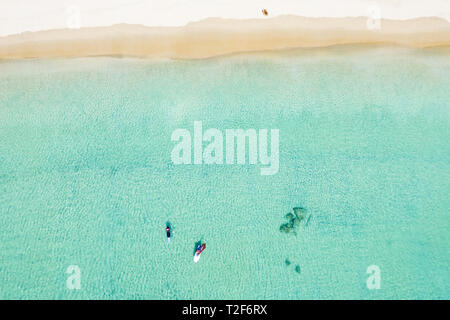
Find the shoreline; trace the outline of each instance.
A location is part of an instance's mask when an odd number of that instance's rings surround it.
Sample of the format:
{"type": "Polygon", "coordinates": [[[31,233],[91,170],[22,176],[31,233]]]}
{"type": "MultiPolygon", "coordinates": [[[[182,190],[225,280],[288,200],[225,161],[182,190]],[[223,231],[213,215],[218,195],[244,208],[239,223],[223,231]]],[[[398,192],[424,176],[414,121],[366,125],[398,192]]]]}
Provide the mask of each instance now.
{"type": "Polygon", "coordinates": [[[381,45],[420,48],[445,47],[450,45],[450,22],[440,18],[421,18],[406,20],[380,20],[380,30],[370,30],[367,26],[367,17],[352,18],[310,18],[295,16],[279,16],[274,18],[262,19],[247,19],[243,20],[214,18],[189,23],[182,27],[148,27],[140,25],[119,24],[108,27],[99,27],[75,29],[66,29],[30,32],[0,37],[0,60],[36,58],[68,58],[110,56],[152,58],[187,59],[201,59],[240,53],[272,51],[301,48],[317,48],[341,45],[381,45]]]}

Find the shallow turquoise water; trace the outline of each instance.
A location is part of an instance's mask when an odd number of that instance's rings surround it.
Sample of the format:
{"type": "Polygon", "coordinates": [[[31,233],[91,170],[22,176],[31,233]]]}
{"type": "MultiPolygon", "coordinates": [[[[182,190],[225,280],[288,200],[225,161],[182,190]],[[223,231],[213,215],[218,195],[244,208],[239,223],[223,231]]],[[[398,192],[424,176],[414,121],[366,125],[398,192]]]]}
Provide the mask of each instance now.
{"type": "Polygon", "coordinates": [[[369,47],[353,48],[340,47],[257,55],[244,55],[197,61],[156,61],[133,59],[93,58],[66,60],[32,60],[0,63],[0,299],[142,299],[396,299],[449,299],[450,117],[450,57],[449,52],[369,47]],[[260,165],[172,165],[170,135],[177,127],[192,130],[194,120],[203,121],[204,128],[276,128],[280,130],[280,170],[275,176],[260,176],[260,165]],[[307,207],[310,223],[301,225],[297,236],[279,233],[285,214],[295,206],[307,207]],[[81,290],[69,290],[66,286],[68,265],[78,265],[81,271],[81,290]],[[368,290],[366,268],[376,264],[381,269],[381,289],[368,290]],[[194,243],[201,239],[208,245],[198,264],[192,262],[194,243]],[[164,229],[167,220],[175,227],[171,245],[167,246],[164,229]],[[300,275],[293,270],[299,264],[300,275]],[[286,257],[293,263],[285,266],[286,257]]]}

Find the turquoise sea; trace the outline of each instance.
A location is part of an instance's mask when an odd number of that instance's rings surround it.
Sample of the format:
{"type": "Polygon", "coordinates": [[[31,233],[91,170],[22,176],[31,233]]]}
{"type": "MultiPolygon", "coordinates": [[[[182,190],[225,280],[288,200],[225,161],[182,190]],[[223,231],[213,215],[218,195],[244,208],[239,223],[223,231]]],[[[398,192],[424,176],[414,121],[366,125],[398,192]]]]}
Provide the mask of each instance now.
{"type": "Polygon", "coordinates": [[[0,299],[450,299],[450,280],[450,53],[448,48],[429,50],[381,47],[341,47],[247,54],[201,60],[154,60],[110,57],[72,59],[0,61],[0,299]],[[171,133],[179,127],[192,131],[194,121],[202,121],[204,128],[280,129],[279,173],[262,177],[259,165],[173,165],[171,133]],[[309,221],[299,226],[297,236],[280,232],[285,214],[297,206],[306,207],[309,221]],[[72,291],[66,285],[68,266],[79,266],[82,288],[72,291]],[[373,264],[380,268],[380,289],[368,290],[366,269],[373,264]],[[201,239],[207,246],[199,262],[193,263],[194,245],[201,239]],[[164,228],[168,220],[173,227],[173,240],[168,246],[164,228]]]}

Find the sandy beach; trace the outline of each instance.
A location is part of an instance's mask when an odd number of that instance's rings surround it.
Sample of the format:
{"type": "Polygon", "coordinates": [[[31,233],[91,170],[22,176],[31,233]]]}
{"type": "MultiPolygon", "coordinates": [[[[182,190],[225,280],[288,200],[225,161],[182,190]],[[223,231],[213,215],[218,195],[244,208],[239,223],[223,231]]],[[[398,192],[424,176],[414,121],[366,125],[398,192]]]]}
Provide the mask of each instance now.
{"type": "Polygon", "coordinates": [[[450,46],[450,22],[440,18],[419,18],[407,20],[396,20],[380,19],[378,28],[370,28],[371,24],[367,17],[351,18],[311,18],[285,15],[266,19],[232,19],[212,18],[190,23],[182,27],[149,27],[140,25],[120,24],[107,27],[98,27],[75,29],[64,29],[23,33],[0,38],[0,59],[106,56],[125,56],[185,59],[199,59],[235,53],[308,47],[319,47],[348,44],[381,44],[414,47],[450,46]]]}

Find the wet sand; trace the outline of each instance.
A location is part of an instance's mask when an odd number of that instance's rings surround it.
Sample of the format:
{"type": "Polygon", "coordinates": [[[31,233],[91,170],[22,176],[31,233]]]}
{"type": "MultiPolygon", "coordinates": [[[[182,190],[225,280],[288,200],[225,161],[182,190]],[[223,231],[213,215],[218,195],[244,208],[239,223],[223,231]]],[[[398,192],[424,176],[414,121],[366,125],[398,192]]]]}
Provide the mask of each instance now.
{"type": "Polygon", "coordinates": [[[433,47],[450,45],[450,22],[439,18],[422,18],[398,21],[383,19],[379,21],[379,29],[365,17],[355,18],[310,18],[294,16],[281,16],[273,18],[240,20],[213,18],[190,23],[182,27],[151,27],[123,24],[104,27],[27,32],[0,38],[0,59],[71,57],[104,56],[152,57],[163,58],[197,59],[242,52],[248,52],[308,47],[321,47],[346,44],[381,44],[414,47],[433,47]]]}

